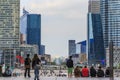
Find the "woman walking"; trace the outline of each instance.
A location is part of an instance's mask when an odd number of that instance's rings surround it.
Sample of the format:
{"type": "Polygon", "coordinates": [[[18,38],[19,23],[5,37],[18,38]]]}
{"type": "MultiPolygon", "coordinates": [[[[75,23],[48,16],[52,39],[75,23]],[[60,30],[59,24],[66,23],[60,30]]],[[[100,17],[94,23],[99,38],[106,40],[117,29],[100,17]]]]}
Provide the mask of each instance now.
{"type": "Polygon", "coordinates": [[[41,62],[40,59],[39,59],[37,54],[34,54],[34,56],[32,60],[32,68],[34,69],[34,73],[35,77],[34,80],[37,80],[35,79],[39,80],[39,74],[40,62],[41,62]]]}

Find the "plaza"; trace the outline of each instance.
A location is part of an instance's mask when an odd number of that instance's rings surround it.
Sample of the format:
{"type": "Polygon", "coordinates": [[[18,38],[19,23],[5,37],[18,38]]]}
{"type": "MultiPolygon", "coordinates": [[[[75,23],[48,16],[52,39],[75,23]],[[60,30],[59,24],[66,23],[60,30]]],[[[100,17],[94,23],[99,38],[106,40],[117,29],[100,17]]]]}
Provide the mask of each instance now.
{"type": "MultiPolygon", "coordinates": [[[[86,77],[82,77],[76,78],[74,76],[71,78],[66,77],[68,76],[62,76],[64,77],[60,76],[55,75],[57,76],[54,75],[54,74],[52,75],[51,76],[49,72],[48,71],[47,75],[43,75],[41,69],[40,71],[40,75],[39,79],[42,80],[110,80],[110,78],[102,77],[103,78],[99,78],[95,77],[97,78],[86,77]]],[[[19,74],[15,77],[11,76],[13,77],[0,77],[0,80],[34,80],[34,73],[32,69],[31,72],[31,76],[29,79],[28,77],[24,78],[24,70],[17,69],[13,71],[16,73],[20,73],[20,76],[19,74]]],[[[114,80],[120,80],[120,76],[116,77],[118,76],[114,75],[115,76],[114,80]]],[[[56,74],[60,74],[58,72],[60,71],[56,70],[55,69],[55,74],[56,74]]],[[[66,74],[66,71],[62,72],[66,74]]],[[[118,74],[117,72],[116,74],[118,74]]]]}
{"type": "MultiPolygon", "coordinates": [[[[60,77],[40,77],[40,80],[111,80],[108,78],[89,78],[91,77],[85,78],[80,78],[82,77],[78,78],[74,78],[60,77]]],[[[0,80],[34,80],[34,76],[33,76],[30,78],[25,78],[22,76],[18,77],[0,77],[0,80]]],[[[116,77],[116,78],[113,79],[115,80],[120,80],[120,77],[116,77]]]]}

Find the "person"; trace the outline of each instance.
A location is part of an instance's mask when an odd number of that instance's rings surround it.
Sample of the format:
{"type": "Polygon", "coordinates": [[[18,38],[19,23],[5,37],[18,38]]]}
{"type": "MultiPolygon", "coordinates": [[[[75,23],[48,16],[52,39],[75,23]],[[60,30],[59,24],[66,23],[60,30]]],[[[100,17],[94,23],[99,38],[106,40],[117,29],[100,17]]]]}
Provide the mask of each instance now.
{"type": "Polygon", "coordinates": [[[96,77],[96,71],[93,66],[90,68],[90,76],[92,77],[96,77]]]}
{"type": "Polygon", "coordinates": [[[76,78],[80,77],[81,73],[80,68],[79,70],[79,66],[76,66],[75,70],[74,68],[74,74],[75,78],[76,78]]]}
{"type": "Polygon", "coordinates": [[[87,67],[88,66],[84,66],[84,67],[81,72],[82,73],[82,77],[89,77],[89,71],[87,67]]]}
{"type": "Polygon", "coordinates": [[[6,67],[5,71],[3,75],[4,77],[8,77],[12,76],[12,72],[9,66],[7,66],[7,69],[6,67]]]}
{"type": "Polygon", "coordinates": [[[73,63],[72,56],[70,56],[66,63],[66,64],[68,68],[68,77],[71,78],[72,77],[73,69],[73,63]]]}
{"type": "Polygon", "coordinates": [[[110,67],[106,67],[108,68],[105,70],[105,77],[110,77],[110,67]]]}
{"type": "Polygon", "coordinates": [[[101,66],[100,66],[97,72],[97,77],[104,77],[104,72],[101,68],[101,66]]]}
{"type": "Polygon", "coordinates": [[[35,77],[34,80],[37,80],[35,79],[39,80],[39,73],[40,63],[41,63],[40,59],[39,59],[37,54],[34,54],[34,56],[32,60],[32,68],[34,69],[34,73],[35,77]]]}
{"type": "Polygon", "coordinates": [[[25,58],[25,64],[24,62],[25,67],[25,71],[24,76],[26,79],[26,74],[28,74],[28,77],[32,77],[30,75],[30,71],[31,65],[30,67],[31,59],[29,58],[29,54],[27,54],[27,58],[25,58]]]}

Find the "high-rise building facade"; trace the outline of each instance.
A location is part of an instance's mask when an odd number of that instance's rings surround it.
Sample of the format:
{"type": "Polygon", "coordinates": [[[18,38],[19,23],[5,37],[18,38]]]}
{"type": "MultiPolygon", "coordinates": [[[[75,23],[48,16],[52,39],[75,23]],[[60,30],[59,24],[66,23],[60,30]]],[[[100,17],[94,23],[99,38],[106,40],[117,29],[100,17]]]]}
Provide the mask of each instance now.
{"type": "Polygon", "coordinates": [[[24,36],[24,40],[26,40],[24,42],[28,44],[34,45],[38,45],[39,51],[38,51],[41,56],[41,49],[40,51],[41,45],[41,15],[39,14],[32,14],[26,13],[22,15],[24,16],[21,17],[21,26],[20,30],[21,34],[25,35],[24,36]]]}
{"type": "Polygon", "coordinates": [[[0,48],[18,48],[20,43],[19,38],[19,20],[20,6],[19,7],[20,3],[20,0],[0,0],[0,48]]]}
{"type": "Polygon", "coordinates": [[[89,65],[96,64],[102,64],[103,66],[102,61],[106,61],[105,60],[104,45],[103,38],[102,26],[100,12],[100,0],[89,0],[89,5],[88,12],[89,10],[88,15],[88,27],[87,42],[87,46],[88,52],[87,50],[88,56],[88,63],[89,65]]]}
{"type": "Polygon", "coordinates": [[[19,31],[19,21],[20,5],[20,0],[0,0],[0,50],[4,50],[1,52],[5,53],[4,52],[7,54],[4,54],[4,63],[10,66],[12,66],[12,63],[13,65],[15,60],[12,59],[15,59],[15,55],[11,53],[19,50],[20,39],[19,41],[19,36],[20,38],[19,34],[20,36],[19,31]]]}
{"type": "Polygon", "coordinates": [[[100,0],[101,2],[101,13],[102,21],[103,31],[104,43],[105,45],[104,46],[105,48],[108,47],[110,41],[112,40],[114,44],[114,46],[120,46],[120,0],[100,0]]]}
{"type": "Polygon", "coordinates": [[[69,40],[68,44],[69,50],[68,48],[69,54],[68,52],[69,56],[73,56],[71,55],[76,54],[76,45],[75,40],[69,40]]]}
{"type": "Polygon", "coordinates": [[[41,45],[41,55],[44,55],[45,53],[45,45],[41,45]]]}
{"type": "Polygon", "coordinates": [[[119,50],[120,42],[120,0],[100,0],[101,2],[101,12],[102,24],[103,30],[104,44],[104,48],[108,48],[110,42],[112,41],[115,48],[114,47],[113,52],[114,56],[113,54],[114,60],[114,66],[116,66],[120,64],[120,57],[119,53],[120,54],[119,50]]]}

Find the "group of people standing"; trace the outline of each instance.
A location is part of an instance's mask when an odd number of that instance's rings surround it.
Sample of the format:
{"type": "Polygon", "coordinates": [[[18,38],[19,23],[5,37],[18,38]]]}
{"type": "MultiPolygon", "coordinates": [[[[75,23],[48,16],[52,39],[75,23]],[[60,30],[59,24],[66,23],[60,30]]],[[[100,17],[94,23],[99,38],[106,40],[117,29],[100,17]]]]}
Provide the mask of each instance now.
{"type": "Polygon", "coordinates": [[[87,66],[84,66],[84,68],[77,66],[75,67],[75,69],[73,68],[73,60],[72,60],[72,56],[69,57],[69,59],[67,60],[66,64],[68,68],[68,77],[70,78],[70,77],[72,77],[73,71],[74,71],[74,75],[77,79],[78,77],[110,77],[110,68],[109,67],[104,71],[100,65],[97,70],[92,66],[92,67],[90,67],[90,69],[89,68],[87,68],[87,66]],[[74,69],[74,70],[73,70],[74,69]]]}
{"type": "Polygon", "coordinates": [[[35,74],[34,80],[37,80],[35,79],[39,80],[39,70],[41,62],[37,54],[34,54],[34,56],[32,60],[29,58],[29,54],[27,54],[27,58],[25,58],[25,62],[24,63],[25,67],[25,71],[24,75],[25,79],[28,74],[29,79],[31,77],[30,72],[31,66],[32,68],[33,70],[34,68],[34,76],[35,74]],[[32,67],[31,65],[32,62],[32,67]]]}

